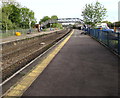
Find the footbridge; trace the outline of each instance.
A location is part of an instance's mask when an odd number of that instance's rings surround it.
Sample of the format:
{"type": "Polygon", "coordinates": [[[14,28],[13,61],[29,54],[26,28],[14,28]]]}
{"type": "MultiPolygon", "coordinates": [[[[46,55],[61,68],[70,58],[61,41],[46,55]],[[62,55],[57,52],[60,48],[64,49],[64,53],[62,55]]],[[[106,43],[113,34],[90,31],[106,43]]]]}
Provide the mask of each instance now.
{"type": "Polygon", "coordinates": [[[79,18],[60,18],[58,19],[51,19],[46,21],[41,24],[41,28],[42,27],[50,23],[50,24],[55,23],[79,23],[84,24],[83,20],[79,18]]]}

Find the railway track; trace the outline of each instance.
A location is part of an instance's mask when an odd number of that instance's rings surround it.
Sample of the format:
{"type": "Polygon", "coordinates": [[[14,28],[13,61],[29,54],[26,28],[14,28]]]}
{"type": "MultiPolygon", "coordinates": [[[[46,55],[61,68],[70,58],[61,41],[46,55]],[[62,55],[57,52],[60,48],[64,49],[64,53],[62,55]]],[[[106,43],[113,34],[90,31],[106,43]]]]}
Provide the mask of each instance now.
{"type": "Polygon", "coordinates": [[[71,31],[68,29],[65,30],[59,31],[54,33],[43,36],[39,36],[35,38],[29,39],[26,41],[22,41],[21,43],[17,44],[15,43],[10,45],[10,47],[4,46],[3,44],[2,61],[2,77],[3,81],[4,81],[12,75],[23,67],[28,63],[34,59],[50,47],[56,42],[62,38],[71,31]]]}

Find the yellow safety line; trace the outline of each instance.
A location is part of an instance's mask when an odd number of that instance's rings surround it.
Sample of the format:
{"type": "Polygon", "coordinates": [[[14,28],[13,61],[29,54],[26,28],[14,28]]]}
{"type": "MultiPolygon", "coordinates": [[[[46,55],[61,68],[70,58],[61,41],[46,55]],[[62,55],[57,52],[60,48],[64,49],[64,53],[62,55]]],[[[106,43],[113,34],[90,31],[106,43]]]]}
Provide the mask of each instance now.
{"type": "Polygon", "coordinates": [[[34,69],[23,77],[22,80],[21,78],[19,82],[18,82],[13,86],[5,93],[4,98],[8,96],[22,96],[22,95],[35,80],[43,71],[52,60],[55,56],[61,49],[69,39],[72,35],[74,33],[74,29],[71,34],[63,41],[53,50],[55,51],[51,51],[53,52],[49,54],[41,63],[37,65],[35,69],[34,69]]]}

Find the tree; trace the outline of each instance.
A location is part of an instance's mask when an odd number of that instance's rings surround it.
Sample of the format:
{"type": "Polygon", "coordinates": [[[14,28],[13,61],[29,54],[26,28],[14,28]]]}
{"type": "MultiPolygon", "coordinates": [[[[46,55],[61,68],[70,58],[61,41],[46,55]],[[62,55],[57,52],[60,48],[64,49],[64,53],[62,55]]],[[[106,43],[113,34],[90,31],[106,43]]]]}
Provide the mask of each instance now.
{"type": "Polygon", "coordinates": [[[2,13],[2,28],[7,31],[9,29],[12,27],[12,23],[10,19],[9,21],[9,17],[12,12],[11,4],[7,4],[6,1],[4,4],[3,2],[2,13]]]}
{"type": "MultiPolygon", "coordinates": [[[[40,21],[39,24],[41,24],[46,21],[52,19],[48,16],[44,16],[40,21]]],[[[46,27],[49,28],[50,26],[50,24],[47,24],[46,27]]]]}
{"type": "Polygon", "coordinates": [[[9,30],[13,28],[13,22],[12,24],[11,19],[10,21],[5,13],[2,13],[2,30],[6,30],[6,33],[8,29],[9,30]]]}
{"type": "Polygon", "coordinates": [[[21,8],[21,12],[20,15],[21,13],[21,18],[20,27],[23,28],[30,28],[31,26],[31,24],[34,25],[33,23],[36,23],[36,20],[34,16],[34,12],[31,10],[27,8],[21,8]]]}
{"type": "Polygon", "coordinates": [[[45,22],[46,21],[50,19],[50,17],[48,16],[44,16],[40,21],[39,23],[45,22]]]}
{"type": "Polygon", "coordinates": [[[9,18],[9,17],[11,14],[12,12],[13,14],[13,10],[12,6],[18,4],[14,1],[16,0],[4,0],[6,1],[3,0],[2,3],[2,11],[1,12],[2,16],[2,20],[1,24],[2,26],[2,30],[6,30],[6,31],[10,29],[11,29],[16,26],[14,22],[13,24],[12,22],[9,18]]]}
{"type": "Polygon", "coordinates": [[[83,19],[86,24],[93,26],[97,23],[101,22],[105,17],[106,16],[106,12],[107,12],[106,8],[104,8],[104,6],[97,1],[95,4],[87,4],[86,3],[85,8],[82,12],[83,19]]]}
{"type": "Polygon", "coordinates": [[[57,19],[59,18],[55,15],[51,16],[51,19],[57,19]]]}
{"type": "Polygon", "coordinates": [[[14,25],[15,23],[16,27],[14,29],[18,27],[19,27],[21,19],[20,8],[19,9],[19,4],[15,5],[11,5],[12,11],[12,12],[9,16],[9,18],[14,25]]]}
{"type": "Polygon", "coordinates": [[[2,30],[2,8],[0,8],[0,30],[2,30]]]}
{"type": "Polygon", "coordinates": [[[12,2],[15,0],[7,0],[7,2],[3,2],[2,5],[2,30],[6,30],[6,31],[10,29],[23,28],[29,28],[35,24],[36,22],[36,20],[34,16],[34,12],[31,10],[27,8],[23,8],[19,5],[20,4],[16,2],[12,2]]]}
{"type": "Polygon", "coordinates": [[[113,23],[109,21],[103,21],[100,23],[107,23],[108,27],[111,27],[109,28],[113,27],[113,23]]]}
{"type": "MultiPolygon", "coordinates": [[[[45,16],[40,20],[39,24],[42,24],[42,22],[46,22],[48,20],[57,20],[58,18],[58,16],[57,15],[53,15],[52,17],[51,15],[51,19],[49,16],[45,16]]],[[[62,24],[58,23],[54,23],[50,24],[50,23],[45,26],[48,28],[50,27],[55,28],[61,28],[62,30],[62,27],[63,29],[62,24]]]]}
{"type": "MultiPolygon", "coordinates": [[[[58,23],[54,23],[50,26],[54,28],[55,28],[59,26],[59,24],[58,23]]],[[[54,15],[50,17],[52,18],[50,19],[56,20],[59,18],[55,15],[54,15]]]]}

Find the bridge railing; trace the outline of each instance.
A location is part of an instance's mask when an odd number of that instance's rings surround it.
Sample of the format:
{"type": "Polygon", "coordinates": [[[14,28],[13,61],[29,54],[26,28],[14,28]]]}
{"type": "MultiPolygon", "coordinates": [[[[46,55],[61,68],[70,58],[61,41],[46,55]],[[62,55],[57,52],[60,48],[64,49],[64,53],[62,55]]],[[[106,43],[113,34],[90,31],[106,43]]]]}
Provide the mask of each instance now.
{"type": "Polygon", "coordinates": [[[75,22],[79,23],[82,23],[83,25],[83,20],[78,18],[60,18],[58,19],[51,19],[41,23],[41,27],[42,27],[50,23],[70,23],[72,22],[77,23],[75,22]]]}
{"type": "Polygon", "coordinates": [[[103,30],[95,29],[86,29],[87,33],[88,34],[97,40],[102,43],[110,49],[120,56],[120,32],[107,31],[103,30]]]}

